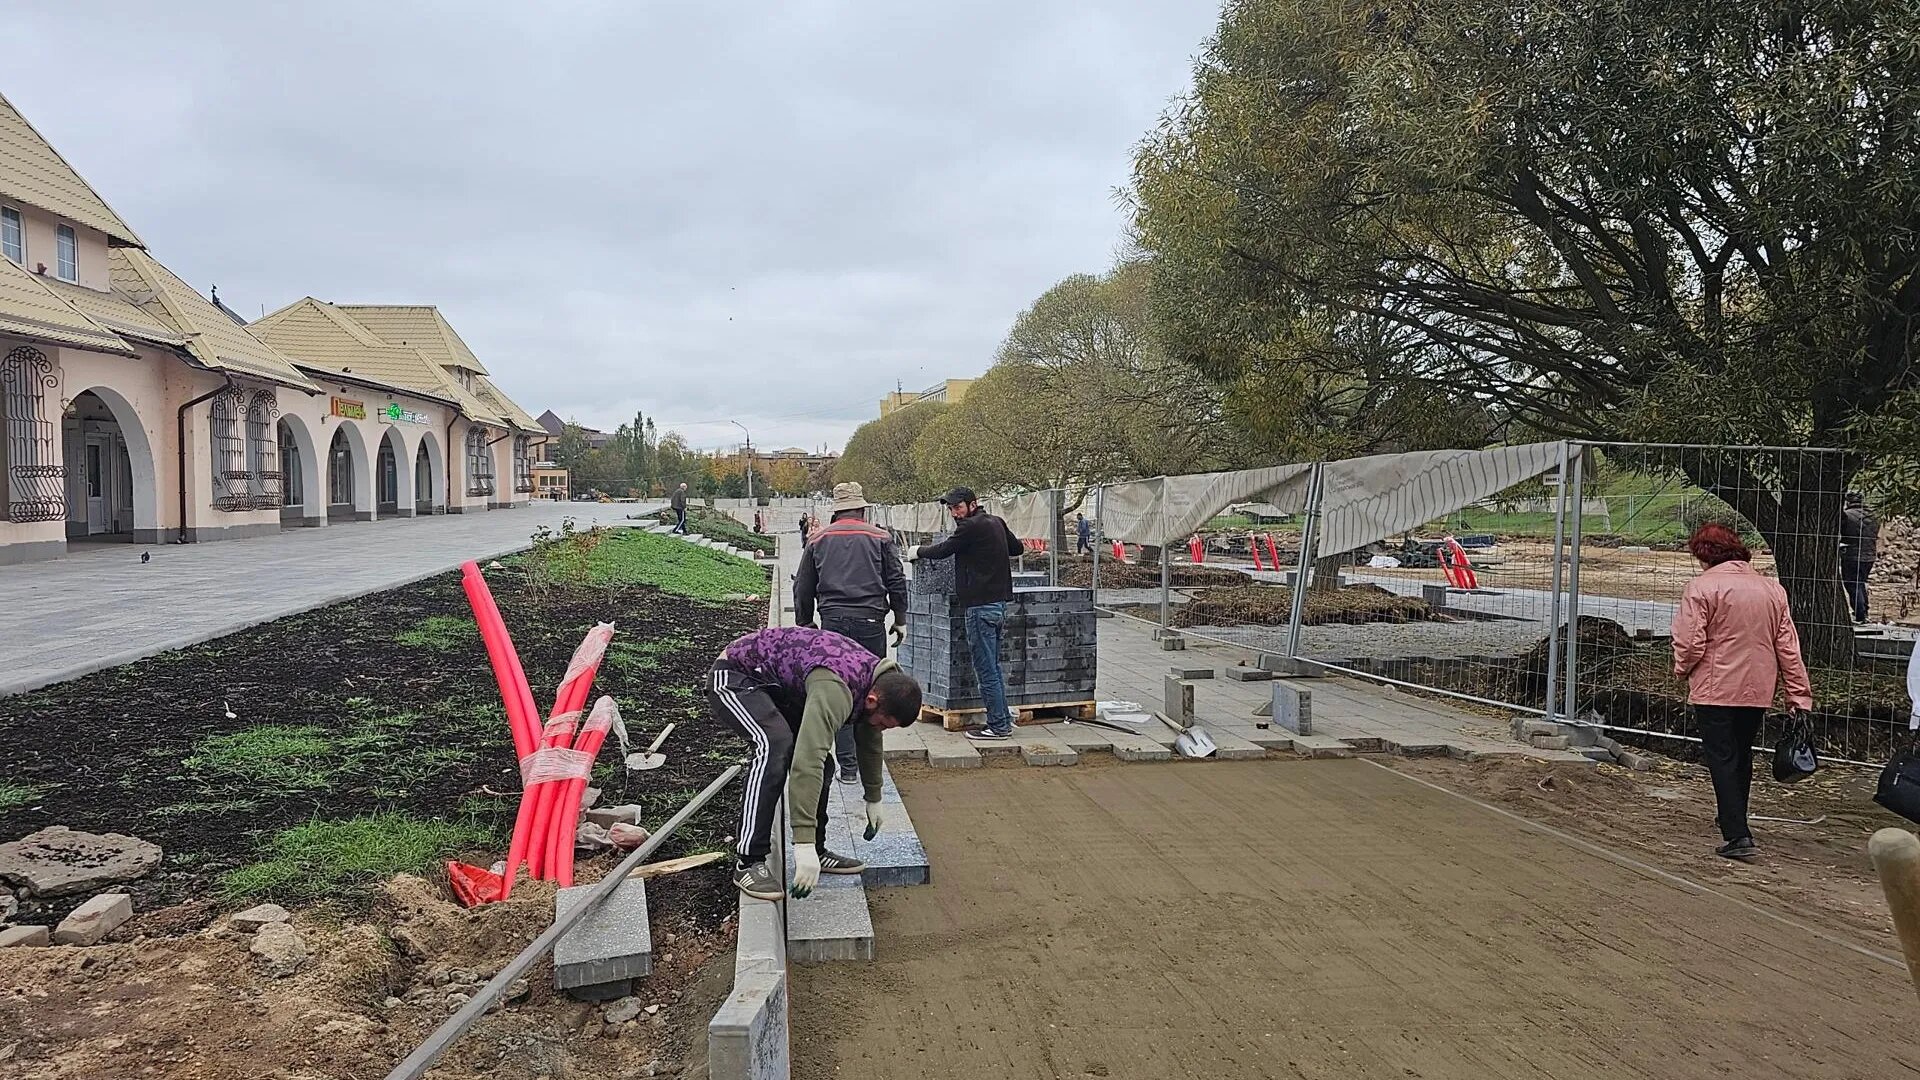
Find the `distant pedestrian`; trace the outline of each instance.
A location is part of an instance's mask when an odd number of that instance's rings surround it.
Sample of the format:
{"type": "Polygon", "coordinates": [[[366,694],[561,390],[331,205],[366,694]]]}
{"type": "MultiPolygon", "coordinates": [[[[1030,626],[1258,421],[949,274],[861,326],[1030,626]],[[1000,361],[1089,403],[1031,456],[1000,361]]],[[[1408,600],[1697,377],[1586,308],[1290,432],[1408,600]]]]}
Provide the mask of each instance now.
{"type": "Polygon", "coordinates": [[[803,549],[808,542],[812,524],[812,520],[809,514],[803,513],[799,519],[798,526],[803,549]]]}
{"type": "Polygon", "coordinates": [[[1751,749],[1766,711],[1773,705],[1778,685],[1784,679],[1789,709],[1799,717],[1813,709],[1811,686],[1784,588],[1753,569],[1750,549],[1724,524],[1706,524],[1694,533],[1687,547],[1706,570],[1687,584],[1671,625],[1676,676],[1689,680],[1689,698],[1702,741],[1702,754],[1715,790],[1718,824],[1724,843],[1715,853],[1734,860],[1758,855],[1747,818],[1752,769],[1751,749]]]}
{"type": "Polygon", "coordinates": [[[1093,549],[1091,540],[1092,526],[1082,513],[1076,513],[1075,520],[1075,525],[1077,541],[1076,554],[1090,555],[1093,549]]]}
{"type": "MultiPolygon", "coordinates": [[[[892,612],[897,635],[906,618],[907,584],[898,550],[890,534],[865,521],[868,505],[860,483],[842,483],[834,486],[830,523],[811,531],[800,557],[793,590],[796,623],[804,627],[814,625],[816,603],[820,628],[846,636],[877,656],[887,655],[886,616],[892,612]]],[[[834,746],[841,782],[854,782],[857,762],[853,728],[843,726],[834,746]]]]}
{"type": "Polygon", "coordinates": [[[753,532],[757,534],[764,533],[764,522],[762,513],[756,509],[754,514],[753,523],[753,532]]]}
{"type": "Polygon", "coordinates": [[[964,624],[970,655],[986,713],[985,727],[968,731],[967,738],[983,741],[1003,741],[1011,738],[1014,724],[999,663],[1000,644],[1007,605],[1013,599],[1010,559],[1021,554],[1024,546],[1000,518],[985,511],[972,490],[957,486],[940,499],[956,523],[954,531],[947,539],[917,548],[915,559],[955,558],[955,599],[964,611],[964,624]]]}
{"type": "Polygon", "coordinates": [[[1865,506],[1863,498],[1857,491],[1846,494],[1840,530],[1842,547],[1841,554],[1842,579],[1855,623],[1866,623],[1869,613],[1868,581],[1877,555],[1879,522],[1865,506]]]}
{"type": "Polygon", "coordinates": [[[677,533],[684,534],[688,533],[687,518],[687,500],[688,484],[681,482],[670,498],[670,505],[676,516],[676,523],[672,531],[677,533]]]}

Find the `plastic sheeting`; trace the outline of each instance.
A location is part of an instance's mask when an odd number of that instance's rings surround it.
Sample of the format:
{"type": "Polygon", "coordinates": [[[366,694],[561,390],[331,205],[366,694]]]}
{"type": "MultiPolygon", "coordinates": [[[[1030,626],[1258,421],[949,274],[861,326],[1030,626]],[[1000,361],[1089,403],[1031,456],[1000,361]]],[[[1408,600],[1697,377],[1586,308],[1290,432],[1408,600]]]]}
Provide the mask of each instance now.
{"type": "MultiPolygon", "coordinates": [[[[1559,466],[1564,444],[1550,441],[1480,450],[1445,450],[1383,455],[1329,462],[1323,466],[1318,551],[1324,554],[1351,551],[1456,511],[1559,466]]],[[[1246,470],[1154,478],[1104,486],[1100,517],[1104,538],[1159,547],[1183,541],[1232,504],[1257,500],[1286,515],[1308,510],[1312,465],[1303,463],[1246,470]]],[[[987,505],[1022,539],[1051,538],[1055,491],[1042,491],[987,505]]],[[[952,527],[946,508],[936,502],[875,507],[874,523],[908,534],[933,535],[952,527]]]]}

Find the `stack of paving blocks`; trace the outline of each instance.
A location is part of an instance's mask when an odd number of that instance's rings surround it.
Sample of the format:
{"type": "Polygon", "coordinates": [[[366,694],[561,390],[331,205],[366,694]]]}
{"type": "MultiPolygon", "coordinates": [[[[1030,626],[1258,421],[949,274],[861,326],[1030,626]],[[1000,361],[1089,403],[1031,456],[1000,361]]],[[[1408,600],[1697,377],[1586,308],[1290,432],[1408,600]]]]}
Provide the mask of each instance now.
{"type": "MultiPolygon", "coordinates": [[[[1010,707],[1079,703],[1093,699],[1097,663],[1097,625],[1091,590],[1017,584],[1003,626],[1000,661],[1010,707]]],[[[944,711],[983,708],[965,636],[965,612],[954,603],[951,560],[918,562],[909,601],[908,634],[897,655],[901,666],[922,683],[925,704],[944,711]]],[[[1044,580],[1045,574],[1018,575],[1044,580]]]]}

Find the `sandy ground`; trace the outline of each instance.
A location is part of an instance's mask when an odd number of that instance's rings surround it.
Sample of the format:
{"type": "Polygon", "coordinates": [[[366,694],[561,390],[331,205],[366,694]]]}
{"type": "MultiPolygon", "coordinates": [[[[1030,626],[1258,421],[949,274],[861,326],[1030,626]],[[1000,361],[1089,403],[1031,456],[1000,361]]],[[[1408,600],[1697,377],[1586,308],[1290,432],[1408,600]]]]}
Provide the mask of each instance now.
{"type": "Polygon", "coordinates": [[[1581,849],[1366,761],[1252,762],[897,773],[935,867],[934,885],[874,893],[879,960],[795,970],[795,1076],[847,1078],[1328,1077],[1510,1078],[1883,1077],[1920,1075],[1920,1048],[1909,1035],[1915,999],[1901,967],[1848,946],[1883,949],[1885,942],[1815,910],[1788,912],[1819,930],[1783,924],[1717,886],[1705,895],[1581,849]]]}

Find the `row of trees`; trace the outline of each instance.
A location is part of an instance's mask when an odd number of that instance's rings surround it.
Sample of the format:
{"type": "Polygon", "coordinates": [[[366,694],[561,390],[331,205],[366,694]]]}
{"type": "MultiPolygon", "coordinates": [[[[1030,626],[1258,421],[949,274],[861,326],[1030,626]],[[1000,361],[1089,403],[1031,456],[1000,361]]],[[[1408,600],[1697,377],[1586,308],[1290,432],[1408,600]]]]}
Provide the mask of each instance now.
{"type": "MultiPolygon", "coordinates": [[[[747,494],[748,459],[744,452],[714,453],[692,449],[678,432],[659,433],[656,423],[638,412],[631,422],[619,425],[606,445],[593,449],[581,425],[567,422],[552,451],[552,460],[569,470],[574,491],[596,490],[613,494],[644,497],[664,495],[684,481],[697,496],[740,498],[747,494]]],[[[751,464],[753,490],[756,494],[802,496],[831,485],[830,477],[791,459],[755,458],[751,464]]]]}
{"type": "Polygon", "coordinates": [[[1841,447],[1847,454],[1675,450],[1656,460],[1724,499],[1761,530],[1794,590],[1794,612],[1813,655],[1834,660],[1852,649],[1836,571],[1841,497],[1860,485],[1887,511],[1920,507],[1920,228],[1920,23],[1854,2],[1680,6],[1643,0],[1587,0],[1569,7],[1513,3],[1329,4],[1295,0],[1229,0],[1195,67],[1193,86],[1138,147],[1131,191],[1136,252],[1107,276],[1065,279],[1019,318],[991,370],[956,407],[914,406],[863,427],[849,444],[842,471],[884,499],[923,499],[953,481],[986,490],[1063,485],[1321,456],[1550,437],[1730,446],[1841,447]]]}

